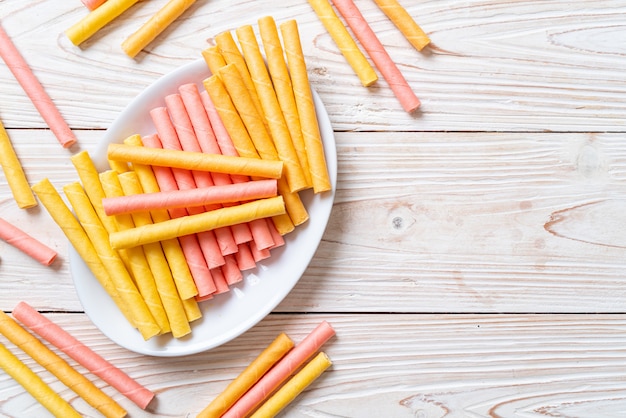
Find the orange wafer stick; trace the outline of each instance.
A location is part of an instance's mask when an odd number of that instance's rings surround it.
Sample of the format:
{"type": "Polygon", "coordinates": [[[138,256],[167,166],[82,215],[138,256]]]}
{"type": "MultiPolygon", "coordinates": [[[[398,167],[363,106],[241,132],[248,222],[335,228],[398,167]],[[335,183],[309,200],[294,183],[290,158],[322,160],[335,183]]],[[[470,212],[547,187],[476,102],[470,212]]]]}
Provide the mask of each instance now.
{"type": "Polygon", "coordinates": [[[335,335],[335,332],[328,322],[323,321],[298,344],[288,353],[251,388],[223,415],[223,418],[241,418],[247,416],[271,394],[323,346],[329,339],[335,335]]]}
{"type": "Polygon", "coordinates": [[[360,80],[363,86],[369,86],[376,82],[378,78],[375,71],[368,61],[364,54],[360,51],[356,43],[333,9],[328,0],[307,0],[312,7],[331,37],[335,42],[341,52],[360,80]]]}
{"type": "Polygon", "coordinates": [[[103,200],[104,211],[109,215],[116,215],[160,209],[196,207],[212,204],[245,201],[276,196],[277,192],[276,180],[272,179],[259,180],[242,183],[175,191],[152,193],[146,193],[116,197],[108,197],[103,200]]]}
{"type": "Polygon", "coordinates": [[[94,374],[113,387],[144,410],[154,397],[154,393],[147,389],[78,340],[58,325],[41,314],[25,302],[19,302],[12,311],[12,315],[31,330],[60,350],[94,374]]]}
{"type": "Polygon", "coordinates": [[[15,200],[19,208],[24,209],[30,208],[37,205],[37,201],[34,196],[19,160],[17,156],[6,131],[0,120],[0,166],[4,172],[8,184],[15,200]]]}
{"type": "Polygon", "coordinates": [[[77,46],[87,40],[101,29],[140,0],[108,0],[100,6],[89,13],[65,31],[65,33],[72,43],[77,46]]]}
{"type": "Polygon", "coordinates": [[[47,347],[6,314],[0,311],[0,333],[30,356],[38,363],[49,371],[88,403],[107,417],[124,417],[128,414],[123,408],[80,373],[74,369],[64,360],[47,347]]]}
{"type": "Polygon", "coordinates": [[[330,190],[331,184],[325,159],[324,150],[308,75],[300,41],[300,37],[296,20],[289,20],[280,25],[282,35],[290,73],[303,136],[314,192],[318,193],[330,190]]]}
{"type": "Polygon", "coordinates": [[[32,102],[61,145],[65,148],[68,148],[76,142],[76,138],[56,106],[44,89],[4,29],[0,25],[0,55],[5,62],[7,66],[32,102]]]}
{"type": "Polygon", "coordinates": [[[420,105],[419,100],[398,68],[395,64],[374,32],[366,21],[357,7],[352,0],[333,0],[333,2],[371,58],[376,66],[379,70],[400,102],[405,111],[410,113],[416,110],[420,105]]]}
{"type": "Polygon", "coordinates": [[[129,57],[134,57],[157,37],[162,32],[191,6],[195,3],[195,0],[169,0],[160,10],[122,43],[122,48],[129,57]]]}
{"type": "Polygon", "coordinates": [[[0,238],[44,265],[49,266],[57,258],[57,252],[53,250],[30,235],[1,218],[0,219],[0,238]]]}
{"type": "Polygon", "coordinates": [[[419,51],[420,51],[431,42],[429,37],[415,21],[403,6],[401,6],[397,0],[374,0],[380,8],[414,47],[419,51]]]}
{"type": "Polygon", "coordinates": [[[82,416],[66,401],[55,392],[37,375],[3,345],[0,342],[0,368],[3,370],[16,381],[42,405],[57,418],[81,418],[82,416]]]}
{"type": "Polygon", "coordinates": [[[197,415],[197,418],[219,417],[225,412],[276,363],[287,353],[291,350],[294,344],[286,334],[282,333],[248,365],[244,371],[227,386],[225,390],[197,415]]]}

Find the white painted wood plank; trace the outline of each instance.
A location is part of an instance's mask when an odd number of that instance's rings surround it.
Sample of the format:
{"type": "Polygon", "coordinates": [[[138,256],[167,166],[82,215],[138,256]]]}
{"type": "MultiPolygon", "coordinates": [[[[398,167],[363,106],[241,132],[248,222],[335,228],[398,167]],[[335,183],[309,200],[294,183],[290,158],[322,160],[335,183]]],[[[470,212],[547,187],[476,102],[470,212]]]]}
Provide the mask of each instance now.
{"type": "MultiPolygon", "coordinates": [[[[98,33],[78,49],[62,33],[87,12],[80,2],[3,0],[0,4],[2,23],[73,128],[106,128],[132,98],[160,76],[190,61],[201,58],[200,51],[211,44],[215,34],[246,24],[254,25],[259,17],[270,14],[279,22],[292,18],[298,19],[313,88],[319,92],[329,111],[334,127],[339,130],[579,131],[624,131],[626,64],[624,29],[626,4],[623,0],[524,2],[474,0],[462,2],[406,0],[402,3],[431,36],[433,43],[424,53],[415,52],[371,0],[359,2],[362,11],[423,103],[421,112],[413,116],[404,113],[383,79],[372,88],[363,88],[306,1],[286,0],[277,5],[247,1],[198,1],[134,61],[126,57],[120,49],[121,42],[160,7],[163,2],[140,2],[98,33]]],[[[2,107],[2,118],[10,128],[44,127],[43,123],[6,68],[0,65],[0,103],[14,103],[2,107]]]]}

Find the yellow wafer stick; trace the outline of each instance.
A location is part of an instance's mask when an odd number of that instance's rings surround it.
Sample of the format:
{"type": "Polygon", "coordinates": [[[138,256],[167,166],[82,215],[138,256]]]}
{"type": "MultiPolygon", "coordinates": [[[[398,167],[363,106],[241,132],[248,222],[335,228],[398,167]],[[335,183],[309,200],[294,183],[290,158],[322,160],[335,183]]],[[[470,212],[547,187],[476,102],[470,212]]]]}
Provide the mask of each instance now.
{"type": "Polygon", "coordinates": [[[137,2],[139,0],[108,0],[100,6],[92,11],[64,32],[74,45],[78,46],[92,36],[103,27],[112,21],[137,2]]]}
{"type": "Polygon", "coordinates": [[[13,354],[2,344],[0,344],[0,367],[16,381],[42,405],[57,418],[81,418],[82,416],[66,401],[50,388],[44,381],[13,354]]]}
{"type": "Polygon", "coordinates": [[[221,54],[216,46],[212,46],[207,48],[202,51],[202,55],[206,63],[212,74],[217,74],[217,71],[222,67],[226,65],[226,62],[222,54],[221,54]]]}
{"type": "MultiPolygon", "coordinates": [[[[282,110],[264,60],[262,56],[253,30],[250,24],[237,28],[236,33],[243,51],[244,58],[248,67],[263,110],[260,116],[264,115],[272,134],[272,138],[275,144],[274,151],[285,164],[285,176],[292,192],[297,192],[307,187],[307,183],[302,171],[282,110]]],[[[273,159],[271,155],[265,153],[259,147],[258,141],[254,136],[261,136],[264,132],[256,129],[252,131],[247,127],[255,145],[262,159],[273,159]]],[[[231,97],[247,125],[246,119],[237,102],[243,100],[245,96],[231,94],[231,97]]],[[[228,82],[224,82],[230,93],[231,85],[235,78],[231,76],[228,82]]],[[[221,77],[226,77],[220,71],[221,77]]],[[[231,71],[233,75],[238,74],[231,71]]],[[[275,60],[277,57],[272,56],[275,60]]]]}
{"type": "Polygon", "coordinates": [[[190,7],[196,0],[169,0],[160,10],[136,31],[125,40],[122,44],[122,48],[129,57],[134,57],[160,34],[164,30],[190,7]]]}
{"type": "Polygon", "coordinates": [[[428,36],[409,14],[406,9],[401,6],[397,0],[374,0],[380,8],[414,47],[419,51],[420,51],[431,42],[428,36]]]}
{"type": "Polygon", "coordinates": [[[289,70],[291,75],[294,93],[308,160],[314,191],[317,193],[330,190],[332,186],[330,180],[325,158],[323,145],[320,132],[305,62],[301,46],[298,28],[295,20],[290,20],[280,24],[289,70]]]}
{"type": "Polygon", "coordinates": [[[359,78],[363,86],[369,86],[376,82],[378,77],[374,69],[370,64],[365,56],[359,49],[356,43],[333,9],[332,6],[328,0],[308,0],[308,1],[324,26],[337,45],[340,51],[359,78]]]}
{"type": "Polygon", "coordinates": [[[128,161],[128,162],[193,170],[245,175],[277,179],[282,176],[283,165],[282,161],[269,161],[215,154],[207,154],[200,152],[195,152],[149,148],[116,144],[109,144],[108,149],[108,155],[110,159],[120,161],[128,161]]]}
{"type": "Polygon", "coordinates": [[[169,220],[158,224],[146,225],[131,230],[121,231],[111,234],[110,239],[111,245],[115,248],[126,248],[130,247],[196,233],[221,227],[229,226],[240,223],[249,222],[256,219],[265,218],[285,213],[284,199],[280,196],[262,199],[234,206],[217,209],[212,211],[169,220]]]}
{"type": "Polygon", "coordinates": [[[63,189],[75,212],[109,274],[122,300],[128,307],[134,320],[134,324],[140,332],[145,341],[161,332],[134,283],[127,269],[119,256],[111,247],[108,240],[109,235],[98,218],[85,192],[78,182],[66,185],[63,189]]]}
{"type": "Polygon", "coordinates": [[[37,183],[31,187],[43,205],[56,223],[61,229],[73,247],[89,269],[129,322],[134,326],[134,321],[127,304],[123,302],[117,291],[109,274],[105,268],[92,243],[84,229],[67,206],[58,192],[48,179],[44,179],[37,183]]]}
{"type": "Polygon", "coordinates": [[[308,363],[294,376],[289,380],[273,395],[252,414],[251,418],[263,418],[275,416],[291,402],[326,370],[333,364],[324,352],[321,352],[308,363]]]}
{"type": "MultiPolygon", "coordinates": [[[[177,290],[170,268],[160,243],[154,242],[143,246],[147,260],[154,275],[159,293],[168,317],[172,333],[175,338],[179,338],[191,332],[185,311],[177,290]]],[[[143,193],[139,180],[135,172],[130,171],[126,173],[120,174],[119,179],[124,195],[138,194],[143,193]]],[[[153,221],[149,213],[139,213],[131,214],[133,223],[135,227],[140,227],[144,225],[153,225],[153,221]]]]}
{"type": "MultiPolygon", "coordinates": [[[[306,153],[305,145],[300,124],[300,120],[295,100],[291,77],[288,70],[284,51],[279,36],[277,27],[274,20],[270,15],[262,18],[258,21],[260,33],[267,60],[269,71],[281,112],[281,119],[284,119],[291,141],[290,148],[293,148],[294,157],[298,162],[307,185],[307,188],[312,186],[306,153]]],[[[277,143],[277,147],[280,151],[284,145],[277,143]]],[[[284,160],[284,156],[280,157],[284,160]]]]}
{"type": "MultiPolygon", "coordinates": [[[[155,276],[152,271],[142,247],[134,247],[126,250],[130,264],[130,267],[138,289],[156,322],[161,329],[161,333],[165,333],[170,331],[170,325],[155,280],[155,276]]],[[[106,197],[119,197],[125,194],[121,184],[117,173],[113,171],[107,171],[100,174],[101,181],[106,197]]],[[[131,215],[125,214],[114,217],[118,226],[118,230],[123,230],[134,228],[135,224],[131,215]]]]}
{"type": "Polygon", "coordinates": [[[6,131],[0,120],[0,163],[14,198],[19,208],[24,209],[30,208],[37,205],[37,201],[34,196],[24,172],[21,164],[17,156],[6,131]]]}
{"type": "Polygon", "coordinates": [[[123,417],[127,414],[125,410],[84,376],[73,368],[64,360],[52,351],[5,313],[0,310],[0,333],[30,356],[38,363],[49,371],[88,403],[107,417],[123,417]]]}

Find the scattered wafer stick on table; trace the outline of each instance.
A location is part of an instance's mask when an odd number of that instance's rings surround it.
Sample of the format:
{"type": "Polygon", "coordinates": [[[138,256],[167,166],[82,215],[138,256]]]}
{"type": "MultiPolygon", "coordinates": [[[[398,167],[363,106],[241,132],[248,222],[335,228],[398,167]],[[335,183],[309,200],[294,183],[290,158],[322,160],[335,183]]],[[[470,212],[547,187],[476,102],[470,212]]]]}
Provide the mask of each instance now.
{"type": "Polygon", "coordinates": [[[37,201],[34,196],[24,172],[23,168],[19,160],[6,131],[0,120],[0,166],[4,172],[8,185],[19,208],[25,209],[37,206],[37,201]]]}
{"type": "Polygon", "coordinates": [[[379,7],[392,22],[415,48],[420,51],[430,43],[430,39],[420,26],[415,21],[407,11],[397,0],[374,0],[379,7]]]}
{"type": "Polygon", "coordinates": [[[65,31],[66,35],[74,45],[78,46],[87,40],[101,29],[140,0],[108,0],[92,11],[91,11],[77,22],[65,31]]]}
{"type": "Polygon", "coordinates": [[[49,266],[57,258],[57,252],[47,246],[25,232],[0,217],[0,238],[44,265],[49,266]]]}

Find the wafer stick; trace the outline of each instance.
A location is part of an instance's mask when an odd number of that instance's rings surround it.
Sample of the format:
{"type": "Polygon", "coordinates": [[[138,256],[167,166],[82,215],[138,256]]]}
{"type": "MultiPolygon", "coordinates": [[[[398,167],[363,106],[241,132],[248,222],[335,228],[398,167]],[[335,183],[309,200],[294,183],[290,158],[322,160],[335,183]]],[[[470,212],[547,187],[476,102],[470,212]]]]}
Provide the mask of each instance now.
{"type": "Polygon", "coordinates": [[[328,0],[307,0],[328,32],[337,45],[339,49],[360,80],[363,86],[369,86],[376,82],[378,78],[375,71],[368,61],[364,54],[360,51],[356,43],[339,18],[336,14],[328,0]]]}
{"type": "Polygon", "coordinates": [[[120,257],[111,246],[108,239],[109,235],[98,218],[83,188],[77,182],[65,185],[63,189],[77,216],[94,246],[122,300],[128,307],[134,320],[134,324],[138,329],[145,340],[157,335],[161,331],[151,314],[120,257]]]}
{"type": "Polygon", "coordinates": [[[314,381],[328,368],[333,364],[328,356],[322,351],[312,360],[306,365],[271,397],[252,414],[251,418],[257,418],[272,417],[276,415],[292,401],[314,381]]]}
{"type": "MultiPolygon", "coordinates": [[[[276,145],[282,160],[286,158],[286,154],[282,156],[283,147],[291,153],[292,148],[294,154],[289,156],[297,161],[308,188],[312,186],[305,145],[300,124],[300,120],[294,96],[292,81],[287,66],[285,55],[274,19],[269,15],[258,20],[260,33],[267,60],[269,71],[281,112],[281,119],[284,115],[285,125],[289,132],[290,144],[277,143],[276,145]]],[[[276,138],[273,131],[272,136],[276,138]]]]}
{"type": "Polygon", "coordinates": [[[37,110],[56,137],[59,142],[64,148],[68,148],[76,142],[76,138],[56,106],[44,89],[4,29],[0,25],[0,55],[37,110]]]}
{"type": "Polygon", "coordinates": [[[241,271],[238,266],[237,261],[234,254],[232,254],[225,257],[226,262],[222,268],[222,272],[228,285],[232,285],[240,282],[243,278],[241,271]]]}
{"type": "Polygon", "coordinates": [[[73,247],[97,280],[114,302],[129,322],[134,326],[134,320],[127,304],[123,302],[108,272],[105,268],[86,232],[67,206],[60,195],[55,188],[47,178],[45,178],[31,187],[43,205],[56,223],[61,229],[73,247]]]}
{"type": "MultiPolygon", "coordinates": [[[[156,242],[147,244],[143,248],[150,269],[153,273],[157,290],[166,313],[172,334],[175,338],[179,338],[190,333],[191,329],[182,302],[180,298],[166,258],[160,243],[156,242]]],[[[142,194],[143,190],[136,174],[131,171],[120,175],[119,180],[122,190],[125,195],[142,194]]],[[[137,227],[145,225],[152,225],[152,219],[149,213],[136,213],[132,215],[132,226],[137,227]]],[[[129,230],[132,228],[127,228],[124,230],[129,230]]]]}
{"type": "Polygon", "coordinates": [[[81,0],[84,5],[91,11],[95,9],[104,3],[107,0],[81,0]]]}
{"type": "Polygon", "coordinates": [[[314,192],[318,193],[330,190],[331,185],[325,158],[323,145],[317,119],[316,112],[303,53],[297,24],[295,20],[289,20],[280,25],[286,55],[291,78],[306,151],[314,192]]]}
{"type": "Polygon", "coordinates": [[[271,179],[234,184],[165,192],[151,193],[146,193],[116,197],[108,197],[103,200],[104,211],[109,215],[118,215],[160,209],[181,208],[211,204],[226,203],[258,199],[276,196],[277,191],[276,180],[271,179]]]}
{"type": "Polygon", "coordinates": [[[420,51],[431,42],[429,37],[415,21],[403,6],[401,6],[397,0],[374,0],[379,7],[392,22],[415,48],[420,51]]]}
{"type": "MultiPolygon", "coordinates": [[[[167,259],[181,299],[188,300],[199,294],[195,282],[211,281],[211,275],[203,255],[196,236],[185,236],[178,239],[166,240],[160,242],[167,259]]],[[[137,176],[144,192],[152,193],[161,191],[154,173],[150,166],[139,164],[134,164],[133,169],[137,176]]],[[[152,220],[157,223],[169,220],[170,216],[167,210],[159,209],[151,212],[152,220]]],[[[131,136],[123,141],[130,145],[143,146],[140,136],[131,136]]]]}
{"type": "Polygon", "coordinates": [[[323,321],[288,353],[234,404],[223,416],[223,418],[247,417],[256,407],[262,403],[284,382],[310,358],[336,333],[327,321],[323,321]]]}
{"type": "Polygon", "coordinates": [[[239,250],[235,255],[238,266],[241,271],[252,269],[256,267],[256,263],[253,257],[248,243],[244,243],[239,245],[239,250]]]}
{"type": "Polygon", "coordinates": [[[0,120],[0,165],[4,172],[8,184],[15,200],[19,208],[24,209],[30,208],[37,205],[37,201],[34,196],[24,172],[21,164],[17,156],[6,131],[0,120]]]}
{"type": "Polygon", "coordinates": [[[267,347],[247,366],[245,370],[232,381],[221,394],[217,397],[204,409],[198,414],[197,418],[219,417],[225,412],[276,363],[293,347],[294,343],[286,334],[282,333],[267,347]]]}
{"type": "Polygon", "coordinates": [[[106,2],[89,13],[65,31],[66,35],[74,45],[78,46],[84,42],[106,25],[112,21],[140,0],[107,0],[106,2]]]}
{"type": "MultiPolygon", "coordinates": [[[[267,124],[271,133],[270,144],[272,140],[275,145],[271,147],[271,155],[264,142],[260,143],[254,138],[262,135],[265,130],[255,130],[250,133],[254,143],[262,159],[270,159],[279,157],[285,164],[285,176],[292,192],[297,192],[307,187],[307,183],[302,171],[281,106],[268,71],[253,30],[250,24],[237,28],[236,32],[247,65],[261,104],[262,112],[258,114],[267,124]]],[[[248,111],[241,106],[252,99],[250,95],[234,94],[233,89],[240,86],[243,81],[238,71],[234,71],[227,66],[219,70],[220,77],[224,78],[224,83],[244,121],[250,130],[246,117],[248,113],[253,114],[252,109],[248,111]]],[[[285,63],[281,52],[267,54],[268,63],[272,68],[277,66],[276,61],[280,59],[285,63]]]]}
{"type": "MultiPolygon", "coordinates": [[[[155,277],[142,247],[134,247],[126,250],[129,261],[129,265],[137,287],[155,321],[161,330],[161,333],[166,333],[171,330],[167,315],[159,292],[155,281],[155,277]]],[[[117,173],[113,171],[104,171],[100,176],[106,198],[112,198],[124,196],[124,192],[117,173]]],[[[135,224],[131,215],[125,214],[114,217],[119,230],[134,228],[135,224]]],[[[154,273],[160,275],[161,271],[154,271],[154,273]]]]}
{"type": "Polygon", "coordinates": [[[409,113],[413,112],[420,106],[420,102],[404,77],[387,52],[384,47],[359,10],[352,0],[332,0],[336,7],[354,33],[357,38],[366,50],[375,65],[381,73],[400,102],[404,110],[409,113]]]}
{"type": "Polygon", "coordinates": [[[158,149],[151,149],[144,147],[129,146],[120,144],[108,144],[108,157],[113,160],[152,165],[186,169],[190,170],[213,171],[223,173],[245,175],[277,179],[281,177],[283,165],[282,161],[268,161],[250,158],[236,157],[170,150],[158,149]]]}
{"type": "Polygon", "coordinates": [[[271,198],[261,199],[236,206],[218,209],[214,211],[173,219],[158,224],[148,225],[125,231],[119,231],[110,235],[110,244],[117,249],[130,247],[195,233],[220,227],[227,226],[256,219],[269,217],[285,213],[284,199],[280,196],[271,198]]]}
{"type": "Polygon", "coordinates": [[[47,347],[6,314],[0,311],[0,333],[30,356],[38,363],[49,371],[88,403],[107,417],[125,417],[127,413],[123,408],[80,373],[74,369],[64,360],[47,347]]]}
{"type": "Polygon", "coordinates": [[[17,304],[11,314],[23,324],[42,338],[47,341],[117,390],[144,410],[154,397],[154,393],[147,389],[78,340],[58,325],[43,315],[23,301],[17,304]]]}
{"type": "Polygon", "coordinates": [[[122,44],[122,48],[129,57],[134,57],[149,44],[172,23],[192,5],[195,3],[195,0],[169,0],[162,8],[135,32],[126,39],[122,44]]]}
{"type": "Polygon", "coordinates": [[[57,258],[57,252],[47,246],[25,232],[0,217],[0,238],[44,265],[49,266],[57,258]]]}
{"type": "Polygon", "coordinates": [[[0,342],[0,367],[16,381],[42,405],[57,418],[81,418],[82,416],[66,401],[50,388],[44,381],[13,354],[0,342]]]}

